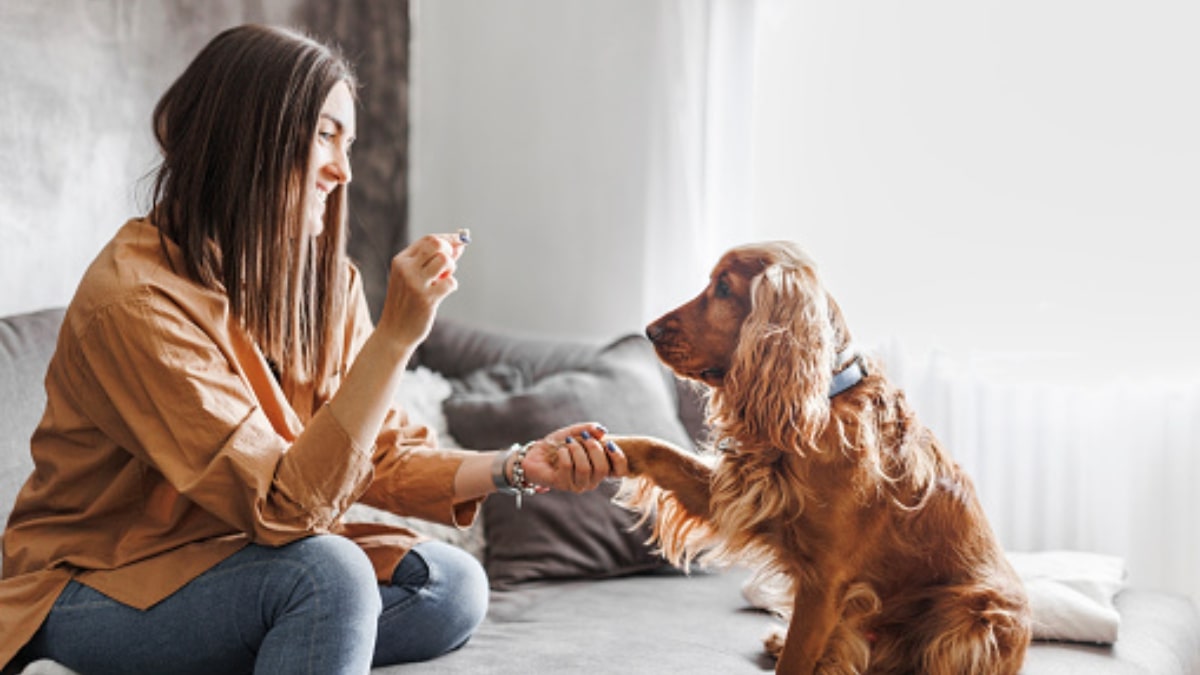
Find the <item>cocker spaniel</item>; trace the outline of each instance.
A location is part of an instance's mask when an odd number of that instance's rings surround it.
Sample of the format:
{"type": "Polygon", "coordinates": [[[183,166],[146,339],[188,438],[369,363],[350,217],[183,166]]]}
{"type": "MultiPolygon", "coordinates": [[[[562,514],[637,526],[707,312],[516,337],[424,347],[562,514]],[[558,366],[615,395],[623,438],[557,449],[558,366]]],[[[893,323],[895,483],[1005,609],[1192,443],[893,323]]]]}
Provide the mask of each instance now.
{"type": "Polygon", "coordinates": [[[654,539],[668,560],[685,567],[694,560],[752,565],[759,588],[774,588],[774,610],[789,624],[764,640],[779,673],[912,673],[946,675],[1018,673],[1031,637],[1030,614],[1023,586],[1001,549],[976,496],[972,481],[914,414],[901,391],[889,382],[879,364],[856,350],[838,305],[824,288],[809,257],[791,242],[767,242],[733,248],[721,258],[699,296],[651,323],[646,330],[661,360],[679,375],[709,385],[708,413],[713,447],[703,457],[653,438],[630,436],[617,439],[631,466],[617,501],[653,520],[654,539]]]}

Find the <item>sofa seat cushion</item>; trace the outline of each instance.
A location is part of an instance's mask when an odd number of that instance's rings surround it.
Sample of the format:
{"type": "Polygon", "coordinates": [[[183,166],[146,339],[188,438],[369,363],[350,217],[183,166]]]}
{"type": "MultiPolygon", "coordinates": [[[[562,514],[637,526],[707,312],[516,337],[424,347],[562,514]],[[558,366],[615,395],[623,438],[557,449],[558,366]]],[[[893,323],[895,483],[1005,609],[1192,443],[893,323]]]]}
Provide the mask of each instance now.
{"type": "MultiPolygon", "coordinates": [[[[599,581],[579,581],[524,585],[519,590],[493,592],[489,615],[475,636],[461,649],[431,662],[374,671],[410,675],[569,673],[628,675],[671,673],[745,675],[771,673],[775,664],[763,653],[761,639],[777,621],[765,613],[750,607],[740,592],[748,573],[738,568],[721,573],[684,575],[666,572],[599,581]]],[[[1200,618],[1194,605],[1181,595],[1142,590],[1125,590],[1115,601],[1123,619],[1116,644],[1104,646],[1065,642],[1035,641],[1028,652],[1022,675],[1194,675],[1200,672],[1200,618]]]]}
{"type": "Polygon", "coordinates": [[[492,605],[483,626],[462,649],[430,662],[376,671],[418,675],[474,673],[514,674],[547,673],[656,673],[761,673],[774,666],[764,656],[761,640],[775,622],[768,614],[750,608],[740,596],[740,585],[748,575],[739,570],[723,573],[683,575],[670,569],[658,572],[598,581],[554,582],[524,585],[517,591],[494,591],[492,605]]]}

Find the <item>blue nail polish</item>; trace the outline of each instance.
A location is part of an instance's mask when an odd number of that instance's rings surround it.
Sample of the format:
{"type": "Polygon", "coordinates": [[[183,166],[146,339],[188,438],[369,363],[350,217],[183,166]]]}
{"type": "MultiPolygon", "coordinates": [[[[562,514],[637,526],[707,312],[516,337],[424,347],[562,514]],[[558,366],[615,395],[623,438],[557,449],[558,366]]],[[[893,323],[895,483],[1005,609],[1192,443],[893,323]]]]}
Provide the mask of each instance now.
{"type": "Polygon", "coordinates": [[[600,434],[605,434],[609,431],[608,430],[605,426],[601,424],[597,424],[595,427],[600,434]]]}
{"type": "Polygon", "coordinates": [[[584,430],[581,434],[582,439],[586,441],[586,440],[590,440],[592,437],[589,433],[588,431],[584,430]]]}
{"type": "Polygon", "coordinates": [[[570,444],[576,442],[573,436],[568,436],[565,441],[565,443],[570,444]]]}
{"type": "Polygon", "coordinates": [[[618,448],[612,440],[606,442],[606,448],[610,453],[614,453],[618,452],[618,448]]]}

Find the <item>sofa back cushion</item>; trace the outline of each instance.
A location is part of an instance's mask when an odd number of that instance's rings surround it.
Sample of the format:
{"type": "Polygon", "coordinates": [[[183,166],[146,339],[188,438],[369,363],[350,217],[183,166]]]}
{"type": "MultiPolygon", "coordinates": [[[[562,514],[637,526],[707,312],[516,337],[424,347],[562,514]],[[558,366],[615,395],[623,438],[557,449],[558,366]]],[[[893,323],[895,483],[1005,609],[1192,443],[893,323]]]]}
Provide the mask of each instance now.
{"type": "Polygon", "coordinates": [[[44,411],[45,401],[44,379],[48,363],[55,347],[64,309],[57,308],[0,318],[0,424],[0,524],[6,523],[18,491],[31,472],[30,439],[44,411]]]}
{"type": "MultiPolygon", "coordinates": [[[[426,367],[450,379],[463,379],[475,375],[491,366],[502,365],[510,369],[513,377],[525,382],[537,382],[553,374],[590,368],[603,343],[528,336],[504,333],[455,319],[439,318],[426,341],[419,347],[411,365],[426,367]]],[[[677,409],[677,415],[693,445],[703,444],[709,438],[706,417],[707,394],[703,385],[673,377],[665,367],[660,365],[666,379],[672,383],[674,403],[677,409]]]]}
{"type": "MultiPolygon", "coordinates": [[[[532,378],[528,362],[509,361],[493,364],[453,382],[454,392],[442,405],[451,434],[468,449],[496,449],[538,438],[565,425],[591,420],[605,424],[615,434],[648,434],[688,448],[690,439],[679,417],[673,376],[662,367],[649,341],[642,335],[629,335],[600,348],[593,348],[586,361],[532,378]]],[[[666,564],[647,542],[651,533],[648,527],[634,527],[640,516],[610,503],[619,483],[610,480],[594,491],[581,494],[554,491],[527,499],[519,511],[514,500],[503,496],[488,498],[482,506],[486,544],[484,561],[493,589],[507,589],[522,583],[559,579],[604,578],[660,569],[666,564]]]]}

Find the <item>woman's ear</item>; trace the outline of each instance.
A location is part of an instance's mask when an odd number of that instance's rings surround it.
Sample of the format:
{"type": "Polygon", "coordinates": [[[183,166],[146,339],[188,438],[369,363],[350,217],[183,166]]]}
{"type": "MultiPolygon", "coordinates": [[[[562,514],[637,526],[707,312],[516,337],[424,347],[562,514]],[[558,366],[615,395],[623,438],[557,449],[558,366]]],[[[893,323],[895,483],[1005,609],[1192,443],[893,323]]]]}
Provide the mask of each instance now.
{"type": "Polygon", "coordinates": [[[745,438],[759,439],[779,449],[793,449],[801,453],[816,448],[816,441],[826,426],[829,415],[829,391],[835,354],[834,338],[826,294],[813,270],[804,266],[771,264],[755,279],[752,288],[752,309],[742,328],[739,343],[723,387],[714,394],[744,424],[745,438]]]}

